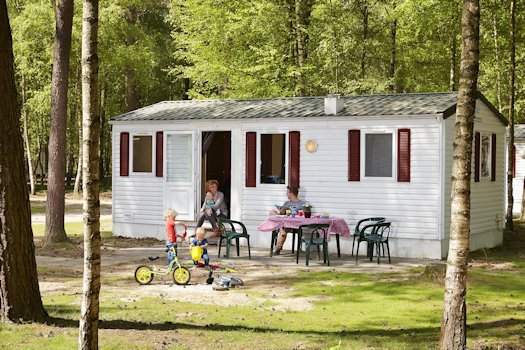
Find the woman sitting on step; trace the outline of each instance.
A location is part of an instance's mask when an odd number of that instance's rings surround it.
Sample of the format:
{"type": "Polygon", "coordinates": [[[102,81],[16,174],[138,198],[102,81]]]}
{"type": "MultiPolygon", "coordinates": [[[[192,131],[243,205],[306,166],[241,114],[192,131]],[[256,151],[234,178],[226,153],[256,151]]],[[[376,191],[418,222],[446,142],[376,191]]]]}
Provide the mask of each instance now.
{"type": "Polygon", "coordinates": [[[219,188],[219,182],[216,180],[208,180],[206,183],[206,189],[209,193],[201,208],[197,224],[197,227],[201,227],[205,221],[209,221],[212,226],[213,230],[215,236],[219,236],[218,217],[226,218],[228,214],[227,206],[224,198],[224,194],[218,190],[219,188]]]}

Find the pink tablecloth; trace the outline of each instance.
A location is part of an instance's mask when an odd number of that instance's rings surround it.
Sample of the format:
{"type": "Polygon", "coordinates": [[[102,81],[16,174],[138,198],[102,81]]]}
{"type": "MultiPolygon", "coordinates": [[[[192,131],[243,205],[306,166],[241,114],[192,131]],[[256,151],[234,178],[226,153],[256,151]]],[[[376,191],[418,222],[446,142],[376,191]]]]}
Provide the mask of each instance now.
{"type": "Polygon", "coordinates": [[[258,226],[258,231],[271,231],[278,230],[282,228],[287,228],[298,229],[300,225],[313,224],[329,224],[329,234],[338,234],[344,237],[350,237],[350,231],[348,226],[344,219],[336,217],[324,218],[316,217],[306,218],[298,216],[294,217],[286,216],[269,216],[263,223],[258,226]]]}

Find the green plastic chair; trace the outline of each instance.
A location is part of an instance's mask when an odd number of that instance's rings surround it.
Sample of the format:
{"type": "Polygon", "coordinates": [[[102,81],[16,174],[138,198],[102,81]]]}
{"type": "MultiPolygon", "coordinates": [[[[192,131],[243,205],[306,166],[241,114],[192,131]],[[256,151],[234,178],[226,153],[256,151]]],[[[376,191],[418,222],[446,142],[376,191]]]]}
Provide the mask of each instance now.
{"type": "Polygon", "coordinates": [[[391,261],[389,246],[389,238],[391,227],[391,222],[384,222],[382,223],[376,224],[376,227],[372,235],[366,237],[366,240],[374,244],[375,244],[377,256],[377,262],[379,265],[381,255],[385,256],[384,255],[384,248],[386,244],[388,255],[388,260],[390,265],[391,261]],[[383,250],[383,254],[381,254],[381,249],[383,250]]]}
{"type": "Polygon", "coordinates": [[[358,263],[359,249],[361,243],[366,241],[367,245],[367,254],[372,262],[373,244],[376,243],[367,239],[376,233],[377,226],[382,223],[373,223],[365,226],[360,229],[359,233],[356,238],[357,240],[356,252],[355,256],[356,256],[355,260],[356,264],[358,263]]]}
{"type": "Polygon", "coordinates": [[[353,236],[352,250],[351,254],[353,257],[354,253],[354,247],[356,239],[361,238],[363,238],[362,235],[361,231],[365,226],[373,224],[380,223],[385,221],[385,217],[369,217],[371,218],[366,218],[359,221],[358,222],[355,228],[353,236]]]}
{"type": "Polygon", "coordinates": [[[306,225],[301,225],[299,228],[298,244],[296,252],[296,263],[298,264],[302,245],[304,242],[306,254],[305,261],[306,266],[310,266],[309,265],[311,247],[316,247],[318,252],[318,257],[320,260],[320,253],[321,247],[323,252],[323,262],[330,266],[329,254],[328,249],[328,234],[329,224],[310,224],[306,225]]]}
{"type": "Polygon", "coordinates": [[[235,241],[237,253],[237,256],[240,256],[240,238],[245,238],[247,241],[249,259],[251,259],[250,237],[247,230],[245,226],[242,222],[228,219],[221,218],[219,221],[219,225],[222,233],[220,237],[218,248],[218,256],[220,259],[221,249],[223,242],[226,246],[226,258],[230,258],[230,253],[232,242],[234,239],[235,241]]]}

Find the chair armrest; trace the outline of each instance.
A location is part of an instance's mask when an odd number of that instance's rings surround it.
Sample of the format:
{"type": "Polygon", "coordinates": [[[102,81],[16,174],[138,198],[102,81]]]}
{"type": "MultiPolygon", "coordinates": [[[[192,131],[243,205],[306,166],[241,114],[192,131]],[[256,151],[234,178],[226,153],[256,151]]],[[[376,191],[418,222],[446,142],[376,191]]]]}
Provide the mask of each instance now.
{"type": "Polygon", "coordinates": [[[221,223],[225,223],[229,224],[232,229],[231,231],[235,233],[245,234],[248,235],[248,232],[245,225],[242,222],[234,220],[228,219],[221,219],[221,223]],[[238,232],[235,228],[235,224],[236,225],[240,227],[242,232],[238,232]]]}

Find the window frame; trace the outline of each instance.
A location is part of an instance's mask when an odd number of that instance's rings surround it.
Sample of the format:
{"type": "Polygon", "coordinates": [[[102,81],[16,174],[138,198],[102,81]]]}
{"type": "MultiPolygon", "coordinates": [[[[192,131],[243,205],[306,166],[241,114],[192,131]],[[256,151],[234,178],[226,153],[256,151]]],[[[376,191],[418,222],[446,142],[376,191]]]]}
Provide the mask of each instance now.
{"type": "Polygon", "coordinates": [[[155,174],[156,150],[155,133],[151,132],[130,132],[130,157],[129,166],[130,164],[129,174],[135,176],[141,177],[146,176],[151,176],[155,174]],[[147,136],[151,137],[152,148],[151,161],[151,172],[138,172],[134,171],[134,149],[135,151],[133,139],[136,136],[147,136]]]}
{"type": "Polygon", "coordinates": [[[268,129],[257,131],[257,140],[256,155],[257,159],[256,166],[257,166],[256,173],[256,182],[257,186],[269,187],[274,188],[280,186],[286,188],[288,185],[288,179],[289,171],[288,167],[289,161],[289,130],[268,129]],[[261,173],[262,161],[261,157],[262,135],[264,134],[275,134],[284,135],[285,139],[284,140],[285,151],[284,164],[284,184],[262,183],[261,180],[261,173]]]}
{"type": "Polygon", "coordinates": [[[164,138],[163,143],[164,155],[163,159],[164,175],[164,179],[165,183],[172,185],[183,185],[194,184],[194,180],[193,177],[195,176],[196,158],[197,152],[201,152],[195,149],[195,141],[197,137],[193,131],[168,131],[164,130],[164,138]],[[168,138],[175,135],[179,135],[190,136],[191,161],[190,165],[193,176],[190,176],[191,181],[169,181],[169,168],[168,159],[172,159],[168,155],[168,138]]]}
{"type": "Polygon", "coordinates": [[[396,182],[397,176],[397,129],[391,129],[379,128],[375,129],[374,128],[370,129],[361,129],[360,160],[360,165],[362,172],[361,179],[365,181],[387,181],[396,182]],[[366,138],[367,134],[390,134],[392,138],[392,171],[390,177],[366,176],[366,138]]]}
{"type": "Polygon", "coordinates": [[[492,133],[485,131],[478,131],[480,135],[480,146],[479,157],[480,155],[479,164],[479,180],[484,182],[486,181],[491,182],[492,172],[492,133]],[[482,152],[483,146],[483,140],[484,136],[488,138],[488,144],[487,161],[488,175],[483,175],[482,169],[483,151],[482,152]]]}

